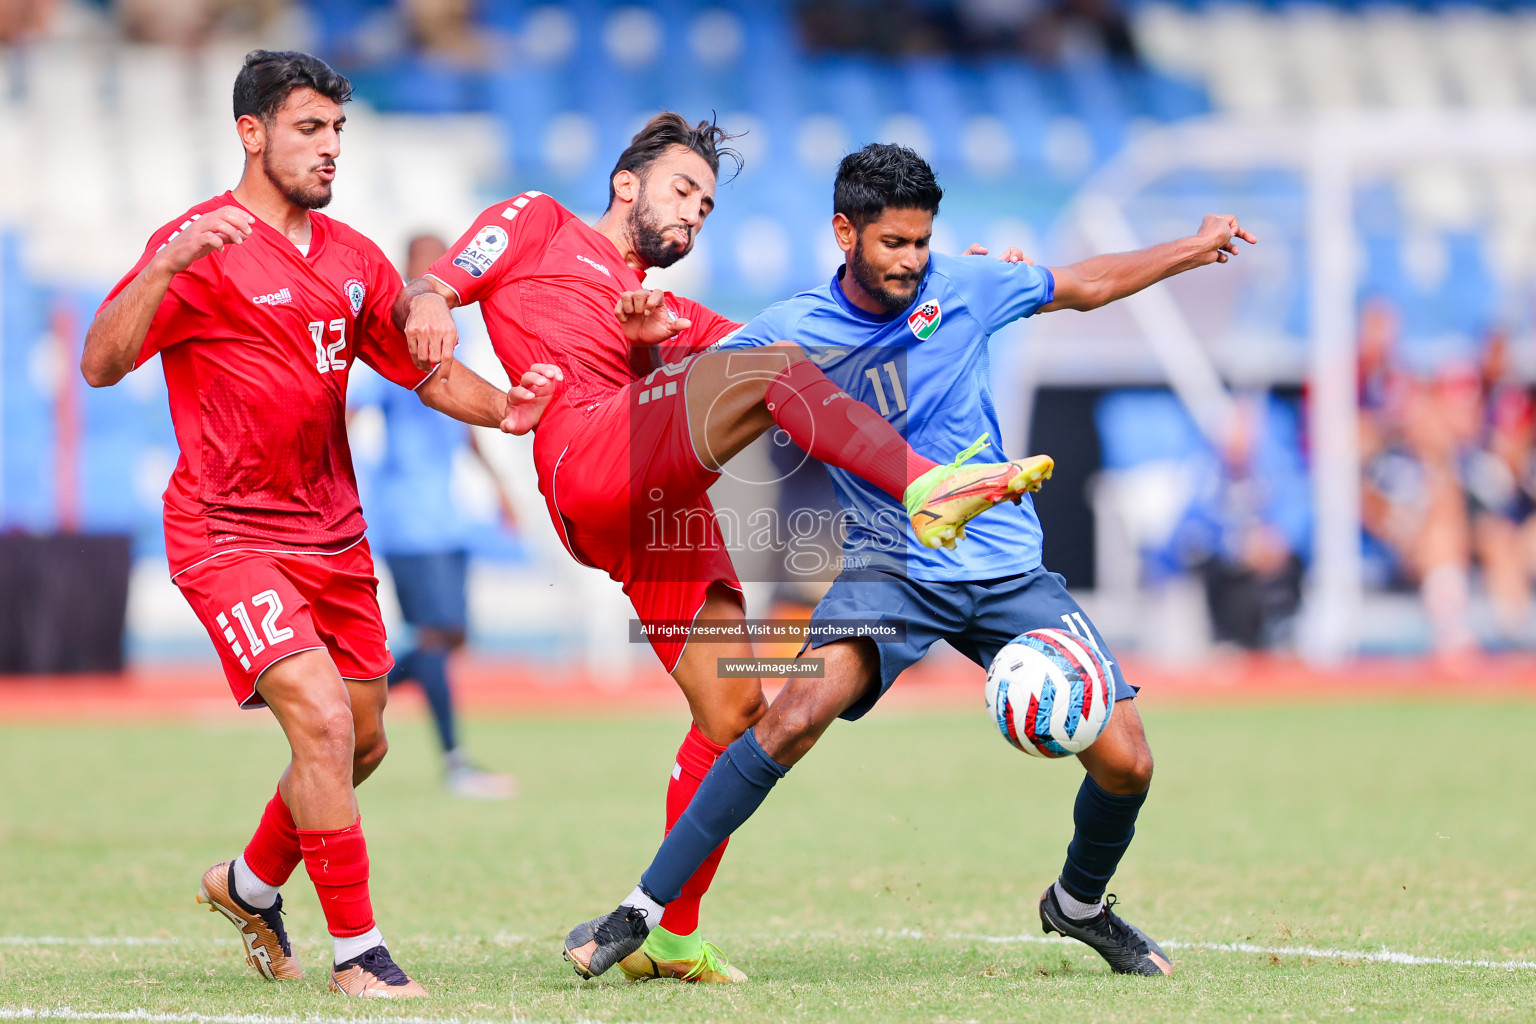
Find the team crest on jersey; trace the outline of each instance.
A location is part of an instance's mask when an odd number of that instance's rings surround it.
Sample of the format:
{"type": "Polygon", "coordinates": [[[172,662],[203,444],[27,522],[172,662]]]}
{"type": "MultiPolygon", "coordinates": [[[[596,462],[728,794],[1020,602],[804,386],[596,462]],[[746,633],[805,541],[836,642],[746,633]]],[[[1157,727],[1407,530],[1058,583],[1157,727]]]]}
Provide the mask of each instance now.
{"type": "Polygon", "coordinates": [[[933,300],[929,300],[921,305],[907,320],[908,327],[919,340],[926,340],[936,331],[941,322],[942,312],[939,303],[933,300]]]}
{"type": "Polygon", "coordinates": [[[506,248],[508,243],[508,235],[506,230],[496,225],[487,225],[479,230],[469,244],[454,258],[453,263],[474,277],[480,277],[487,271],[506,248]]]}
{"type": "Polygon", "coordinates": [[[346,281],[344,289],[352,314],[355,318],[360,312],[366,297],[366,287],[360,279],[351,278],[346,281]]]}

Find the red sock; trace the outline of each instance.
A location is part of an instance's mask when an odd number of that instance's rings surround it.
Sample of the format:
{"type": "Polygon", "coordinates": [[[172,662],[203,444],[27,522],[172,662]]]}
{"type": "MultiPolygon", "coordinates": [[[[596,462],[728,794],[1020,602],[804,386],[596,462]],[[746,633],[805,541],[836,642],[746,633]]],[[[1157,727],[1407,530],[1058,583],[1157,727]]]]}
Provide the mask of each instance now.
{"type": "Polygon", "coordinates": [[[882,416],[865,404],[851,398],[810,361],[800,361],[781,371],[769,385],[764,399],[774,420],[802,449],[819,461],[855,473],[902,502],[907,485],[937,464],[917,454],[882,416]]]}
{"type": "Polygon", "coordinates": [[[338,937],[349,937],[363,934],[375,926],[368,885],[369,863],[366,845],[359,820],[350,827],[333,830],[298,830],[305,866],[317,891],[330,935],[338,937]]]}
{"type": "Polygon", "coordinates": [[[266,806],[257,829],[244,851],[245,862],[257,878],[271,886],[280,886],[286,883],[302,857],[299,835],[292,816],[279,790],[266,806]]]}
{"type": "MultiPolygon", "coordinates": [[[[691,727],[679,749],[667,793],[666,810],[666,832],[670,830],[683,813],[711,767],[725,748],[709,741],[695,726],[691,727]]],[[[680,897],[666,905],[660,924],[675,935],[689,935],[698,929],[700,901],[712,882],[729,839],[716,848],[683,886],[680,897]]]]}

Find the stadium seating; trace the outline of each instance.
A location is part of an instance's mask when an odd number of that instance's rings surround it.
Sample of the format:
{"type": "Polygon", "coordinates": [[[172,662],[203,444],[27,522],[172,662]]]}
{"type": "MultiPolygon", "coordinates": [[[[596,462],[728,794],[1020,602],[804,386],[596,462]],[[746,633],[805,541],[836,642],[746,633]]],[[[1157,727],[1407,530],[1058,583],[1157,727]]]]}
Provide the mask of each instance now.
{"type": "MultiPolygon", "coordinates": [[[[663,278],[738,317],[823,278],[833,264],[826,228],[830,169],[847,149],[877,138],[911,143],[932,159],[947,190],[939,247],[1047,239],[1076,188],[1148,126],[1219,111],[1265,116],[1354,107],[1510,108],[1536,99],[1536,16],[1521,7],[1192,2],[1135,4],[1132,20],[1143,63],[1119,64],[1086,49],[1055,67],[1006,56],[884,58],[810,52],[799,43],[791,5],[758,0],[666,0],[627,7],[585,0],[556,5],[511,0],[483,5],[478,31],[489,58],[477,63],[378,47],[374,40],[392,8],[385,0],[308,0],[309,44],[355,77],[358,89],[335,211],[392,246],[419,226],[451,232],[487,199],[529,187],[552,192],[582,215],[603,207],[611,159],[646,114],[667,106],[741,130],[745,170],[728,185],[696,255],[663,278]]],[[[80,519],[87,528],[129,530],[141,555],[161,550],[158,492],[176,454],[156,373],[135,374],[127,387],[89,394],[72,372],[79,335],[98,299],[165,216],[236,180],[240,155],[228,133],[228,84],[244,46],[222,42],[194,53],[103,42],[97,29],[0,53],[0,329],[0,523],[41,530],[58,523],[55,399],[63,386],[80,390],[80,519]],[[54,326],[73,327],[73,338],[54,339],[54,326]]],[[[1408,355],[1422,366],[1465,355],[1491,322],[1529,332],[1536,184],[1517,167],[1483,175],[1433,166],[1365,186],[1357,200],[1364,293],[1385,295],[1403,310],[1408,355]]],[[[1275,273],[1251,279],[1242,303],[1242,331],[1288,347],[1291,380],[1302,363],[1307,322],[1305,251],[1295,235],[1276,242],[1275,273]]],[[[1242,182],[1275,223],[1302,224],[1300,183],[1279,173],[1242,182]]],[[[1231,183],[1189,174],[1160,183],[1157,201],[1229,194],[1231,183]]]]}

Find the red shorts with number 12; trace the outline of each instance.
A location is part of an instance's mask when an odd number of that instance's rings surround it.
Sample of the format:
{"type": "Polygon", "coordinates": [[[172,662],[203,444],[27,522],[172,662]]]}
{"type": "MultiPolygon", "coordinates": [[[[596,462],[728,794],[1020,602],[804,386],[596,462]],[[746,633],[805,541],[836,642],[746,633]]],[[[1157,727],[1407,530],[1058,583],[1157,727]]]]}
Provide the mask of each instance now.
{"type": "Polygon", "coordinates": [[[377,600],[377,584],[370,549],[365,539],[333,554],[275,552],[240,549],[223,552],[179,573],[174,580],[209,634],[219,654],[233,696],[243,709],[265,706],[256,686],[264,670],[284,658],[306,650],[326,650],[344,679],[371,679],[387,674],[393,665],[377,600]]]}

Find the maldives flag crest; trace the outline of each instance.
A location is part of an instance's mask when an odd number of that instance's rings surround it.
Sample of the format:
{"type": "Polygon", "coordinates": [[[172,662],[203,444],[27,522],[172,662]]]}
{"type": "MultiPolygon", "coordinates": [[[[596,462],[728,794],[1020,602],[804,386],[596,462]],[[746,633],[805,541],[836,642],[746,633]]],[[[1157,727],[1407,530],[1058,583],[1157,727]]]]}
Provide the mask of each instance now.
{"type": "Polygon", "coordinates": [[[913,313],[908,317],[907,322],[910,330],[920,340],[925,340],[932,336],[940,324],[942,313],[939,303],[933,299],[925,302],[913,313]]]}

